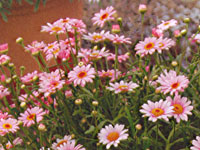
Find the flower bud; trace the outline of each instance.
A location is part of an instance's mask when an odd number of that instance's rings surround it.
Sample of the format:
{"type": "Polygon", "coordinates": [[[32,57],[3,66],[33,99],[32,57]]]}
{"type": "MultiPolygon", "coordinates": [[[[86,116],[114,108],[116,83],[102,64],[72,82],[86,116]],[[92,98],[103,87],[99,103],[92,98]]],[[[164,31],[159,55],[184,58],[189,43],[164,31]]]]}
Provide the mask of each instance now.
{"type": "Polygon", "coordinates": [[[198,31],[200,32],[200,24],[198,27],[198,31]]]}
{"type": "Polygon", "coordinates": [[[179,30],[175,30],[174,33],[174,37],[177,38],[181,38],[182,35],[181,34],[179,30]]]}
{"type": "Polygon", "coordinates": [[[80,67],[81,67],[85,64],[83,62],[79,62],[78,65],[80,67]]]}
{"type": "Polygon", "coordinates": [[[184,18],[183,22],[184,20],[184,23],[189,23],[190,22],[190,18],[184,18]]]}
{"type": "Polygon", "coordinates": [[[21,45],[23,43],[24,39],[22,37],[18,37],[16,40],[16,44],[17,43],[21,45]]]}
{"type": "Polygon", "coordinates": [[[21,86],[21,89],[24,89],[26,87],[23,83],[21,86]]]}
{"type": "Polygon", "coordinates": [[[134,127],[138,130],[141,130],[142,129],[142,125],[140,124],[138,124],[134,127]]]}
{"type": "Polygon", "coordinates": [[[21,120],[17,120],[19,121],[17,122],[19,126],[24,124],[23,123],[21,120]]]}
{"type": "Polygon", "coordinates": [[[35,51],[37,52],[33,52],[32,55],[32,56],[36,56],[35,57],[39,55],[40,51],[35,51]]]}
{"type": "Polygon", "coordinates": [[[138,9],[141,14],[142,14],[146,13],[147,9],[146,5],[142,4],[140,4],[139,7],[139,9],[138,9]]]}
{"type": "Polygon", "coordinates": [[[6,54],[8,51],[8,43],[4,43],[6,44],[1,44],[0,47],[0,54],[6,54]]]}
{"type": "Polygon", "coordinates": [[[120,27],[117,23],[116,25],[112,25],[112,33],[120,33],[120,27]]]}
{"type": "Polygon", "coordinates": [[[101,146],[100,145],[99,141],[98,143],[96,143],[97,146],[101,146]]]}
{"type": "Polygon", "coordinates": [[[71,138],[74,139],[75,138],[75,134],[71,134],[71,138]]]}
{"type": "Polygon", "coordinates": [[[20,105],[20,107],[24,108],[25,106],[26,108],[26,102],[21,102],[20,105]]]}
{"type": "Polygon", "coordinates": [[[20,66],[20,70],[23,70],[21,71],[25,70],[25,66],[20,66]]]}
{"type": "Polygon", "coordinates": [[[82,99],[76,99],[75,102],[76,105],[81,105],[82,103],[82,99]]]}
{"type": "Polygon", "coordinates": [[[7,78],[6,81],[7,84],[11,83],[12,79],[11,78],[7,78]]]}
{"type": "Polygon", "coordinates": [[[46,131],[46,126],[45,125],[41,123],[40,125],[39,123],[38,130],[41,131],[46,131]]]}
{"type": "Polygon", "coordinates": [[[174,67],[176,67],[178,64],[178,62],[176,61],[172,61],[171,65],[174,67]]]}
{"type": "Polygon", "coordinates": [[[3,73],[0,77],[0,81],[3,82],[5,82],[6,78],[6,77],[3,73]]]}
{"type": "Polygon", "coordinates": [[[155,92],[156,94],[160,93],[160,90],[156,89],[155,92]]]}
{"type": "Polygon", "coordinates": [[[92,48],[95,50],[99,49],[98,48],[98,46],[96,45],[92,48]]]}
{"type": "Polygon", "coordinates": [[[122,22],[122,18],[120,17],[118,17],[117,20],[120,24],[122,22]]]}
{"type": "Polygon", "coordinates": [[[152,78],[153,82],[154,81],[158,79],[158,75],[154,75],[152,78]]]}
{"type": "Polygon", "coordinates": [[[37,79],[40,78],[36,75],[35,75],[32,80],[33,81],[39,80],[37,79]]]}
{"type": "Polygon", "coordinates": [[[10,63],[8,65],[10,68],[14,68],[15,67],[14,63],[10,63]]]}
{"type": "Polygon", "coordinates": [[[184,36],[187,34],[187,30],[186,29],[182,29],[184,30],[181,30],[181,35],[184,36]]]}
{"type": "Polygon", "coordinates": [[[145,75],[144,80],[147,81],[148,79],[147,75],[146,77],[145,75]]]}
{"type": "Polygon", "coordinates": [[[98,104],[98,101],[93,101],[92,104],[94,106],[98,106],[99,102],[98,104]]]}
{"type": "Polygon", "coordinates": [[[84,117],[81,121],[82,124],[86,123],[86,119],[84,117]]]}
{"type": "Polygon", "coordinates": [[[96,110],[93,110],[92,113],[92,115],[96,116],[98,113],[96,110]]]}
{"type": "Polygon", "coordinates": [[[17,75],[14,75],[13,74],[12,79],[16,80],[14,79],[17,79],[17,75]]]}

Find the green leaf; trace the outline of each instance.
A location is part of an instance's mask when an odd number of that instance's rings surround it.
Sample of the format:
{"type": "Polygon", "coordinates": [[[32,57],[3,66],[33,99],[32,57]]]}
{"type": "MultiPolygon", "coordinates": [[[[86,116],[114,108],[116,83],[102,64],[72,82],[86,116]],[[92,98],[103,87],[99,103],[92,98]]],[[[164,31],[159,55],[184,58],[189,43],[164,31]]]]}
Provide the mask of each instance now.
{"type": "Polygon", "coordinates": [[[40,1],[41,0],[36,0],[34,11],[37,11],[39,7],[40,1]]]}
{"type": "Polygon", "coordinates": [[[33,0],[24,0],[31,5],[33,4],[33,0]]]}
{"type": "Polygon", "coordinates": [[[96,128],[92,125],[93,126],[89,126],[91,127],[86,131],[85,130],[85,134],[89,134],[92,133],[95,129],[96,128]]]}
{"type": "Polygon", "coordinates": [[[47,0],[43,0],[42,3],[43,1],[43,5],[46,5],[47,0]]]}
{"type": "Polygon", "coordinates": [[[22,3],[22,0],[17,0],[17,4],[18,2],[21,6],[22,3]]]}
{"type": "Polygon", "coordinates": [[[7,17],[4,12],[0,12],[3,20],[6,22],[8,21],[7,17]]]}

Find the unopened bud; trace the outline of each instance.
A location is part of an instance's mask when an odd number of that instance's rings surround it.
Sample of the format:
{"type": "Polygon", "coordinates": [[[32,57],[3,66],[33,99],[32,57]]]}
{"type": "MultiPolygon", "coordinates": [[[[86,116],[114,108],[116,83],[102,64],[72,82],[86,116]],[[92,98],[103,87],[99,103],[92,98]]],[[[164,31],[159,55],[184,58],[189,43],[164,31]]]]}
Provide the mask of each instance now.
{"type": "Polygon", "coordinates": [[[39,77],[36,75],[35,75],[32,80],[34,81],[38,80],[39,77]]]}
{"type": "Polygon", "coordinates": [[[171,65],[174,67],[176,67],[178,64],[178,62],[176,61],[172,61],[171,65]]]}
{"type": "Polygon", "coordinates": [[[200,32],[200,24],[198,27],[198,31],[200,32]]]}
{"type": "Polygon", "coordinates": [[[12,79],[11,78],[7,78],[6,81],[7,84],[11,83],[12,79]]]}
{"type": "Polygon", "coordinates": [[[14,66],[14,63],[10,63],[7,65],[11,68],[14,68],[15,64],[14,66]]]}
{"type": "Polygon", "coordinates": [[[81,105],[82,103],[82,99],[76,99],[75,102],[76,105],[81,105]]]}
{"type": "Polygon", "coordinates": [[[147,75],[146,77],[145,75],[144,80],[147,81],[148,79],[147,75]]]}
{"type": "Polygon", "coordinates": [[[13,74],[12,79],[16,80],[14,79],[17,79],[17,75],[14,75],[13,74]]]}
{"type": "Polygon", "coordinates": [[[74,139],[75,138],[75,134],[71,134],[71,138],[74,139]]]}
{"type": "Polygon", "coordinates": [[[141,14],[142,14],[146,13],[147,9],[146,5],[142,4],[140,4],[139,7],[139,9],[138,9],[141,14]]]}
{"type": "Polygon", "coordinates": [[[21,120],[20,120],[19,119],[17,123],[19,126],[24,124],[23,123],[21,120]]]}
{"type": "Polygon", "coordinates": [[[134,127],[138,130],[141,130],[142,129],[142,125],[140,124],[138,124],[134,127]]]}
{"type": "Polygon", "coordinates": [[[33,52],[32,55],[33,56],[38,56],[40,52],[41,51],[35,51],[37,52],[33,52]]]}
{"type": "Polygon", "coordinates": [[[21,86],[21,89],[24,89],[26,87],[23,83],[21,86]]]}
{"type": "Polygon", "coordinates": [[[26,108],[26,102],[21,102],[20,107],[24,108],[25,106],[26,108]]]}
{"type": "Polygon", "coordinates": [[[23,39],[22,37],[18,37],[16,40],[16,43],[21,44],[22,44],[24,40],[23,39]]]}
{"type": "Polygon", "coordinates": [[[40,125],[39,123],[38,130],[41,131],[46,131],[46,126],[45,125],[41,123],[40,125]]]}
{"type": "Polygon", "coordinates": [[[93,110],[92,113],[92,115],[96,116],[98,113],[97,111],[93,110]]]}
{"type": "Polygon", "coordinates": [[[160,91],[161,90],[157,89],[155,91],[156,94],[160,93],[160,91]]]}
{"type": "Polygon", "coordinates": [[[78,65],[80,67],[84,65],[84,63],[83,62],[79,62],[78,65]]]}
{"type": "Polygon", "coordinates": [[[92,48],[95,50],[99,49],[98,48],[98,46],[96,45],[92,48]]]}
{"type": "Polygon", "coordinates": [[[8,50],[8,43],[4,43],[6,44],[1,44],[0,47],[0,54],[7,54],[8,50]]]}
{"type": "Polygon", "coordinates": [[[120,27],[117,23],[116,25],[112,25],[112,33],[120,33],[120,27]]]}
{"type": "Polygon", "coordinates": [[[100,145],[99,141],[98,143],[96,143],[97,146],[101,146],[100,145]]]}
{"type": "Polygon", "coordinates": [[[122,22],[122,18],[120,16],[119,18],[118,16],[117,21],[121,23],[122,22]]]}
{"type": "Polygon", "coordinates": [[[158,79],[158,75],[154,75],[152,78],[153,82],[154,81],[158,79]]]}
{"type": "Polygon", "coordinates": [[[93,89],[92,92],[95,93],[96,91],[96,89],[93,89]]]}
{"type": "Polygon", "coordinates": [[[84,117],[81,121],[82,125],[83,124],[87,121],[86,120],[84,117]]]}
{"type": "Polygon", "coordinates": [[[93,101],[92,104],[94,106],[98,106],[99,102],[98,104],[98,101],[93,101]]]}
{"type": "Polygon", "coordinates": [[[23,70],[21,71],[25,70],[25,66],[20,66],[20,70],[23,70]]]}
{"type": "Polygon", "coordinates": [[[190,18],[184,18],[183,22],[184,20],[184,23],[189,23],[190,22],[190,18]]]}
{"type": "Polygon", "coordinates": [[[187,34],[187,30],[186,29],[182,29],[184,30],[181,30],[181,35],[184,36],[187,34]]]}

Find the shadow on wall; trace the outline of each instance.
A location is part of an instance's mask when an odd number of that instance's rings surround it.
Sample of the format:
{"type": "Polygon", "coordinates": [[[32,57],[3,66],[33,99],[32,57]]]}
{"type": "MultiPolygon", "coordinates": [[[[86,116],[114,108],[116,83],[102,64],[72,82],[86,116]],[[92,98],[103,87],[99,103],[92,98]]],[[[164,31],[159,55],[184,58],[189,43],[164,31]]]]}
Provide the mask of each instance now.
{"type": "Polygon", "coordinates": [[[25,46],[29,44],[35,40],[40,41],[44,41],[45,43],[52,42],[56,39],[53,35],[50,35],[46,33],[40,33],[41,27],[42,25],[46,25],[47,21],[51,23],[61,18],[67,18],[65,17],[75,18],[79,19],[82,18],[83,10],[81,1],[75,0],[72,3],[68,0],[48,0],[45,6],[41,4],[37,12],[34,12],[34,6],[23,2],[22,6],[14,2],[11,11],[11,15],[8,16],[8,22],[4,22],[1,18],[0,23],[0,28],[1,32],[0,41],[1,44],[5,43],[9,43],[9,50],[8,54],[11,58],[11,62],[13,62],[16,66],[17,73],[19,73],[19,66],[26,66],[25,73],[30,72],[34,70],[39,68],[36,62],[32,57],[30,53],[25,52],[23,48],[14,41],[19,37],[23,37],[25,46]]]}

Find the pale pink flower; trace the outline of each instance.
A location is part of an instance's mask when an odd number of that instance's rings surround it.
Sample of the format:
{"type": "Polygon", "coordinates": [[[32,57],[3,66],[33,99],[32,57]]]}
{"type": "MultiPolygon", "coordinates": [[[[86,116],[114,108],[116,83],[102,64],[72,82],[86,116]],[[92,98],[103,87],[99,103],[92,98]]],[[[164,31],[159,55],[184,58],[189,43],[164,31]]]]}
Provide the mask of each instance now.
{"type": "Polygon", "coordinates": [[[176,30],[174,31],[174,35],[177,39],[177,37],[180,37],[181,33],[180,34],[180,30],[176,30]]]}
{"type": "Polygon", "coordinates": [[[58,146],[57,150],[85,150],[85,148],[80,144],[79,143],[76,147],[75,142],[76,141],[69,141],[69,142],[62,144],[59,148],[58,146]]]}
{"type": "Polygon", "coordinates": [[[68,97],[72,97],[73,95],[72,91],[70,90],[66,90],[65,92],[65,96],[68,97]]]}
{"type": "Polygon", "coordinates": [[[95,13],[95,16],[92,18],[93,24],[94,25],[100,26],[102,28],[107,21],[108,21],[114,20],[113,14],[114,15],[116,12],[112,6],[111,6],[109,7],[108,7],[104,10],[101,9],[99,13],[95,13]]]}
{"type": "Polygon", "coordinates": [[[153,102],[149,100],[148,99],[147,104],[142,104],[142,109],[140,109],[140,112],[144,114],[143,117],[149,117],[149,120],[153,122],[156,122],[158,118],[159,119],[164,119],[165,121],[169,121],[169,119],[168,118],[172,116],[173,110],[174,107],[170,105],[170,102],[161,100],[157,102],[153,102]]]}
{"type": "Polygon", "coordinates": [[[46,45],[44,42],[33,41],[31,44],[32,45],[27,45],[27,47],[25,47],[26,51],[31,52],[31,54],[37,53],[38,52],[42,52],[44,48],[46,45]]]}
{"type": "Polygon", "coordinates": [[[196,140],[192,140],[192,142],[193,146],[189,148],[191,149],[189,150],[200,150],[200,136],[196,136],[196,140]]]}
{"type": "Polygon", "coordinates": [[[120,36],[117,34],[108,34],[110,35],[106,35],[106,38],[113,42],[115,44],[131,44],[130,38],[125,38],[125,36],[124,35],[120,36]]]}
{"type": "Polygon", "coordinates": [[[82,34],[86,32],[86,27],[85,23],[81,20],[77,19],[71,19],[69,22],[69,23],[71,27],[71,31],[69,28],[69,31],[74,34],[75,34],[75,29],[77,33],[82,34]]]}
{"type": "Polygon", "coordinates": [[[192,42],[196,42],[196,43],[200,44],[200,34],[194,34],[191,36],[192,42]]]}
{"type": "Polygon", "coordinates": [[[108,31],[109,32],[105,32],[105,30],[103,30],[99,33],[94,32],[92,33],[88,33],[88,35],[84,35],[83,38],[84,39],[91,41],[92,43],[96,43],[105,41],[107,36],[111,33],[108,31]]]}
{"type": "Polygon", "coordinates": [[[8,51],[8,43],[3,43],[5,44],[1,44],[0,47],[0,53],[4,53],[8,51]]]}
{"type": "Polygon", "coordinates": [[[115,33],[119,33],[120,31],[120,25],[118,24],[113,24],[112,27],[112,32],[115,33]]]}
{"type": "Polygon", "coordinates": [[[115,73],[116,75],[116,80],[121,74],[121,72],[117,70],[116,69],[116,74],[114,69],[110,70],[106,70],[108,71],[101,70],[103,71],[98,71],[99,76],[102,78],[111,78],[111,82],[115,80],[115,73]]]}
{"type": "Polygon", "coordinates": [[[65,50],[70,49],[75,47],[75,38],[68,38],[70,39],[60,40],[60,44],[59,42],[61,49],[61,50],[65,50]]]}
{"type": "Polygon", "coordinates": [[[177,75],[175,71],[171,70],[168,73],[167,70],[164,70],[164,73],[163,73],[159,76],[157,81],[155,81],[161,85],[158,88],[156,88],[165,94],[170,93],[170,95],[177,94],[179,93],[177,92],[183,92],[186,87],[187,89],[189,82],[188,78],[183,75],[177,75]]]}
{"type": "Polygon", "coordinates": [[[46,60],[48,61],[54,58],[55,57],[56,59],[60,51],[60,49],[59,45],[57,41],[56,41],[52,43],[51,43],[44,47],[44,51],[46,56],[46,60]]]}
{"type": "Polygon", "coordinates": [[[31,73],[29,73],[27,74],[22,77],[21,78],[22,82],[26,84],[27,83],[31,83],[33,81],[34,77],[37,78],[38,77],[38,73],[39,72],[35,71],[31,73]]]}
{"type": "Polygon", "coordinates": [[[56,139],[56,143],[55,141],[52,145],[52,149],[54,150],[58,150],[59,147],[65,143],[71,142],[76,140],[72,140],[71,136],[69,135],[65,135],[63,139],[56,139]]]}
{"type": "Polygon", "coordinates": [[[18,121],[15,119],[10,118],[6,119],[1,119],[0,122],[0,131],[3,132],[7,133],[12,132],[13,133],[17,132],[18,128],[19,129],[18,125],[18,121]]]}
{"type": "Polygon", "coordinates": [[[47,72],[42,73],[39,78],[40,79],[39,86],[39,90],[38,90],[40,93],[44,93],[45,98],[46,97],[53,93],[54,93],[58,90],[62,88],[65,83],[65,81],[60,79],[63,77],[64,73],[62,70],[57,69],[57,70],[50,73],[45,73],[47,72]]]}
{"type": "Polygon", "coordinates": [[[80,67],[81,66],[77,66],[71,71],[70,71],[68,75],[69,81],[73,81],[75,86],[80,85],[83,87],[85,86],[86,82],[91,82],[92,84],[93,80],[91,79],[95,78],[95,75],[96,73],[94,68],[93,67],[92,69],[90,64],[86,66],[84,65],[80,67]]]}
{"type": "Polygon", "coordinates": [[[53,24],[49,23],[46,24],[48,25],[42,26],[41,32],[47,32],[51,34],[58,34],[65,33],[64,26],[62,23],[58,22],[54,22],[53,24]]]}
{"type": "Polygon", "coordinates": [[[34,98],[39,96],[39,93],[37,91],[34,91],[32,92],[33,95],[30,95],[30,94],[22,94],[18,97],[19,101],[21,101],[21,102],[28,102],[32,100],[34,101],[38,101],[34,98]],[[33,95],[34,95],[34,96],[33,95]]]}
{"type": "Polygon", "coordinates": [[[191,104],[191,101],[188,101],[186,97],[182,97],[179,95],[175,95],[174,99],[173,99],[169,96],[165,99],[171,103],[171,106],[174,106],[173,111],[174,109],[173,115],[177,122],[178,123],[181,121],[179,120],[183,120],[188,121],[188,116],[186,115],[192,115],[191,111],[193,110],[193,106],[189,105],[191,104]]]}
{"type": "Polygon", "coordinates": [[[12,116],[7,113],[9,112],[2,112],[0,109],[0,121],[2,119],[6,120],[7,118],[12,117],[12,116]]]}
{"type": "Polygon", "coordinates": [[[162,38],[162,37],[158,39],[159,46],[158,50],[157,48],[158,53],[162,53],[162,50],[169,50],[169,48],[172,48],[170,47],[175,46],[175,42],[171,39],[165,38],[162,38]]]}
{"type": "Polygon", "coordinates": [[[18,137],[14,139],[13,142],[14,145],[20,145],[24,142],[23,141],[20,137],[18,137]]]}
{"type": "Polygon", "coordinates": [[[114,91],[117,95],[117,93],[132,92],[133,90],[134,89],[138,87],[139,85],[135,83],[131,82],[133,81],[128,82],[124,82],[122,79],[118,84],[118,82],[114,83],[110,83],[110,87],[107,87],[107,89],[111,90],[109,91],[114,91]]]}
{"type": "Polygon", "coordinates": [[[0,58],[0,65],[3,65],[8,64],[11,58],[9,56],[5,55],[1,55],[0,58]]]}
{"type": "Polygon", "coordinates": [[[144,4],[140,4],[138,10],[140,11],[138,12],[143,12],[147,11],[147,6],[144,4]]]}
{"type": "Polygon", "coordinates": [[[100,133],[98,133],[99,142],[105,145],[106,145],[106,149],[109,149],[113,144],[115,148],[116,147],[117,147],[121,140],[126,140],[128,137],[128,133],[125,132],[128,132],[128,129],[124,129],[125,126],[121,124],[117,124],[113,127],[110,123],[110,125],[106,126],[100,130],[100,133]]]}
{"type": "Polygon", "coordinates": [[[0,99],[1,99],[6,96],[10,94],[10,91],[8,91],[8,88],[3,87],[5,86],[0,85],[0,99]]]}
{"type": "Polygon", "coordinates": [[[163,30],[156,28],[152,28],[152,35],[158,38],[161,37],[163,37],[164,36],[163,31],[163,30]]]}
{"type": "Polygon", "coordinates": [[[140,54],[142,58],[144,56],[145,56],[149,54],[152,55],[156,50],[157,49],[159,48],[159,44],[157,38],[153,37],[148,37],[147,39],[146,37],[144,41],[141,41],[136,45],[135,50],[137,51],[136,54],[140,54]]]}
{"type": "Polygon", "coordinates": [[[157,28],[163,30],[163,31],[167,30],[172,27],[176,26],[178,22],[176,21],[178,20],[172,19],[168,21],[162,21],[162,23],[161,24],[157,26],[157,28]]]}
{"type": "MultiPolygon", "coordinates": [[[[127,52],[126,54],[120,55],[118,55],[118,62],[121,63],[124,61],[125,61],[129,58],[129,54],[127,52]]],[[[107,56],[107,60],[113,60],[114,61],[116,56],[114,56],[116,55],[111,53],[109,54],[111,55],[107,56]]]]}
{"type": "Polygon", "coordinates": [[[43,115],[47,114],[42,110],[44,109],[37,107],[33,107],[35,108],[30,108],[32,109],[28,108],[24,113],[20,113],[20,117],[18,119],[22,121],[24,125],[25,126],[29,127],[33,124],[35,124],[35,119],[37,123],[38,123],[43,120],[43,115]]]}

